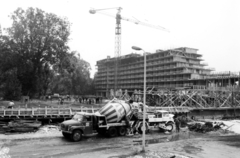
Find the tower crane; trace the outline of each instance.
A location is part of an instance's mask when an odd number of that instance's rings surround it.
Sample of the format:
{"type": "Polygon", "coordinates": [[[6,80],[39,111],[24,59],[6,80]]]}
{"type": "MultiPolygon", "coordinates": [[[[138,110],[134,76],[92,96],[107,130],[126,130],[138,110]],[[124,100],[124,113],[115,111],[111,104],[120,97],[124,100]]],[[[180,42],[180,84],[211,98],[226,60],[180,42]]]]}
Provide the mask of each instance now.
{"type": "Polygon", "coordinates": [[[142,22],[136,19],[132,19],[123,17],[121,16],[121,12],[122,8],[120,7],[115,7],[113,8],[95,9],[90,9],[89,13],[90,12],[92,14],[98,13],[109,16],[115,18],[116,18],[115,35],[115,63],[114,67],[115,71],[114,76],[114,91],[115,93],[118,89],[118,72],[120,59],[119,58],[121,55],[121,20],[129,21],[130,22],[141,25],[153,28],[160,30],[161,30],[169,32],[168,30],[163,27],[157,25],[153,25],[148,23],[142,22]],[[117,14],[116,15],[108,14],[100,11],[106,10],[110,10],[111,9],[115,9],[117,10],[117,14]]]}

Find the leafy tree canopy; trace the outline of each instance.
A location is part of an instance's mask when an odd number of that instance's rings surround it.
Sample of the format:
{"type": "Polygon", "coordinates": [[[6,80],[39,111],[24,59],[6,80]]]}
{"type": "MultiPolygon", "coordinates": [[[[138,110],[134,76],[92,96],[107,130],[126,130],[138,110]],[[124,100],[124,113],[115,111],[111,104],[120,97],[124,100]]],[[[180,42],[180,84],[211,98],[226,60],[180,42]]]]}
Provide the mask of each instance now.
{"type": "Polygon", "coordinates": [[[84,88],[79,86],[87,85],[86,82],[90,79],[89,75],[90,65],[85,61],[75,57],[75,52],[70,52],[68,45],[70,30],[70,22],[65,18],[61,18],[56,15],[51,13],[47,13],[40,9],[36,8],[29,8],[25,11],[19,7],[10,17],[13,22],[11,27],[6,29],[6,35],[0,34],[0,90],[8,88],[12,91],[21,91],[16,94],[28,95],[32,96],[36,94],[45,95],[49,89],[55,90],[59,90],[62,88],[69,93],[80,93],[78,89],[84,88]],[[61,84],[57,86],[52,83],[53,80],[57,80],[61,84]],[[86,84],[79,84],[79,80],[85,83],[86,84]],[[11,88],[9,88],[14,86],[18,89],[11,88]]]}

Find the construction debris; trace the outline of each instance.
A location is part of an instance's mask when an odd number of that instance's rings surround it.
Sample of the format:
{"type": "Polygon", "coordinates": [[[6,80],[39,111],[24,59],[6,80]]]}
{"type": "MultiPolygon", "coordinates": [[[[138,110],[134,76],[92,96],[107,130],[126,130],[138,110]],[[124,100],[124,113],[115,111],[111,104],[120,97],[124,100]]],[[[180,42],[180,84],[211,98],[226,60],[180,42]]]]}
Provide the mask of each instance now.
{"type": "Polygon", "coordinates": [[[190,122],[192,123],[188,123],[188,127],[190,131],[196,131],[194,132],[204,133],[212,131],[216,131],[223,128],[225,125],[224,123],[220,122],[190,122]]]}
{"type": "Polygon", "coordinates": [[[238,120],[231,120],[227,121],[221,121],[227,126],[223,127],[223,130],[227,131],[226,130],[233,132],[237,134],[240,134],[240,121],[238,120]]]}
{"type": "Polygon", "coordinates": [[[40,127],[38,131],[36,132],[39,133],[50,133],[54,131],[59,131],[59,127],[55,125],[47,125],[40,127]]]}
{"type": "Polygon", "coordinates": [[[41,126],[41,122],[37,121],[33,120],[35,121],[29,120],[13,120],[15,121],[11,121],[7,124],[9,125],[3,126],[4,131],[7,132],[31,132],[36,130],[41,126]]]}

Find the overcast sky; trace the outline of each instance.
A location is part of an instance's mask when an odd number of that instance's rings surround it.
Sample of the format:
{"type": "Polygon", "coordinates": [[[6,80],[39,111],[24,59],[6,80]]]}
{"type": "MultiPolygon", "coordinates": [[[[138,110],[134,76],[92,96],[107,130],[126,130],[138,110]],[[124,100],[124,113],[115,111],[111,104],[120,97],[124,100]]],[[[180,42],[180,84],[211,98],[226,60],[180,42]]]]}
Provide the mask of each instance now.
{"type": "MultiPolygon", "coordinates": [[[[149,52],[155,52],[156,49],[169,49],[179,47],[187,47],[199,49],[198,53],[203,55],[204,62],[208,63],[209,67],[214,68],[218,71],[240,71],[240,0],[117,0],[89,0],[85,1],[81,0],[1,0],[0,9],[0,25],[4,28],[11,26],[11,21],[8,16],[19,7],[26,9],[29,7],[36,7],[48,12],[53,13],[61,17],[66,17],[72,23],[70,40],[69,44],[72,51],[77,50],[83,59],[89,62],[92,68],[91,77],[96,71],[95,66],[97,60],[105,59],[108,56],[114,57],[115,25],[115,19],[111,17],[100,14],[90,14],[89,11],[92,8],[99,9],[117,7],[123,7],[121,15],[128,18],[135,18],[139,20],[164,27],[171,31],[170,33],[148,27],[137,25],[130,22],[122,21],[122,49],[121,54],[124,55],[134,52],[131,48],[132,45],[138,46],[149,52]]],[[[115,15],[117,11],[116,9],[104,11],[110,14],[115,15]]]]}

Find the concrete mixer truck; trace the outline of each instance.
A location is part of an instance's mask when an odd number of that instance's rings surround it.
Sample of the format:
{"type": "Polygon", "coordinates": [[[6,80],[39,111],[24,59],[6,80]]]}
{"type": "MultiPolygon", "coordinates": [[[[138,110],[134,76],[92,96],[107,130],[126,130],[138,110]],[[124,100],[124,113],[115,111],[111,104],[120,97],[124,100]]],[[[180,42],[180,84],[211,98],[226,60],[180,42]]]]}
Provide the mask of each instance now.
{"type": "MultiPolygon", "coordinates": [[[[61,123],[61,127],[62,133],[64,137],[69,138],[74,141],[80,141],[83,135],[87,135],[97,133],[102,135],[106,135],[110,137],[121,136],[125,136],[129,132],[136,133],[134,132],[142,133],[143,117],[142,113],[137,103],[127,102],[120,100],[114,99],[101,108],[98,112],[94,113],[78,112],[75,114],[71,120],[68,120],[61,123]]],[[[172,131],[174,122],[173,120],[173,116],[166,111],[158,111],[151,113],[147,113],[146,118],[146,133],[150,129],[161,129],[167,131],[172,131]]]]}

